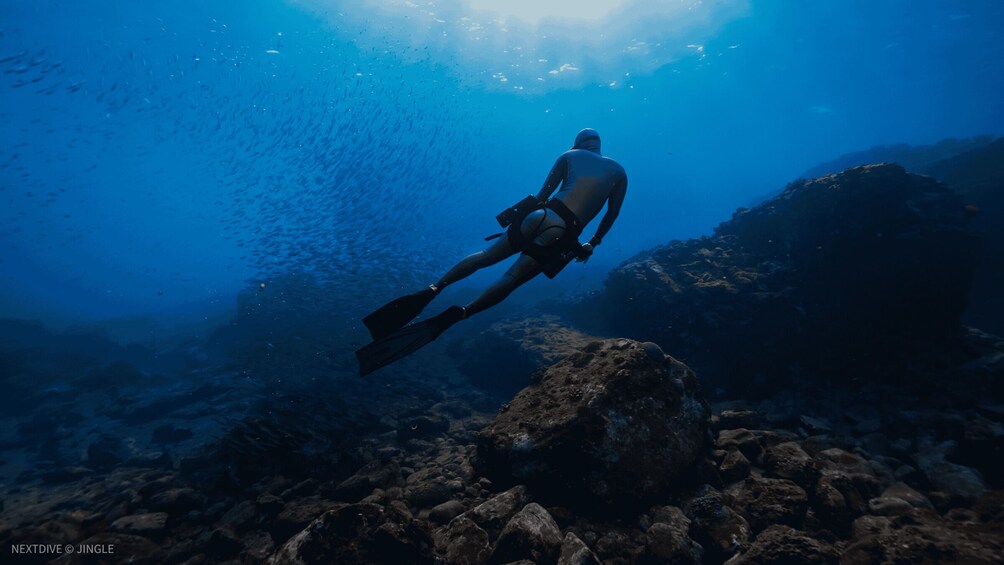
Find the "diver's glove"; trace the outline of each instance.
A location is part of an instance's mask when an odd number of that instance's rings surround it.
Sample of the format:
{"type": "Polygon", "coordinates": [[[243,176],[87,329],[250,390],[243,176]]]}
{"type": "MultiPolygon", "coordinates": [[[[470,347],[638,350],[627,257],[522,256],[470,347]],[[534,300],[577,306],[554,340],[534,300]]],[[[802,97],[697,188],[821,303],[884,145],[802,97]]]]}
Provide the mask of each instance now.
{"type": "Polygon", "coordinates": [[[580,247],[577,254],[576,261],[581,262],[586,262],[591,256],[593,252],[593,245],[590,243],[586,243],[580,247]]]}

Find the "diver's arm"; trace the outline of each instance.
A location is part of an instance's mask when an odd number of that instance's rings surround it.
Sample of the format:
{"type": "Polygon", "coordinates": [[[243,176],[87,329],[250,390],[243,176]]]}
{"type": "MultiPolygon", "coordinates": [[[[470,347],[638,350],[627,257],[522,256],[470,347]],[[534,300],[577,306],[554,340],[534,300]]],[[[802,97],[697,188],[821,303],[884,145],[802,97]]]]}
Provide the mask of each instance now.
{"type": "Polygon", "coordinates": [[[539,202],[545,202],[566,177],[568,168],[567,159],[563,153],[557,160],[548,175],[542,187],[536,196],[539,202]]]}
{"type": "Polygon", "coordinates": [[[627,186],[627,180],[625,176],[615,187],[608,198],[606,212],[603,217],[593,238],[589,242],[589,246],[594,247],[600,244],[603,238],[611,228],[619,213],[625,197],[627,186]]]}

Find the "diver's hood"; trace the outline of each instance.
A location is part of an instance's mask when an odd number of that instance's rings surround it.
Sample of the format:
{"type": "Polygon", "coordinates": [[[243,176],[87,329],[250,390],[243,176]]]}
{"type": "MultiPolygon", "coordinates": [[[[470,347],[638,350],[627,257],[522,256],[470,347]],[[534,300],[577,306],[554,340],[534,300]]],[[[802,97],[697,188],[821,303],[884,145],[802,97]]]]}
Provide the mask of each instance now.
{"type": "Polygon", "coordinates": [[[575,139],[573,146],[573,149],[584,149],[593,151],[599,154],[601,145],[600,140],[600,136],[596,130],[589,128],[585,128],[579,132],[575,139]]]}

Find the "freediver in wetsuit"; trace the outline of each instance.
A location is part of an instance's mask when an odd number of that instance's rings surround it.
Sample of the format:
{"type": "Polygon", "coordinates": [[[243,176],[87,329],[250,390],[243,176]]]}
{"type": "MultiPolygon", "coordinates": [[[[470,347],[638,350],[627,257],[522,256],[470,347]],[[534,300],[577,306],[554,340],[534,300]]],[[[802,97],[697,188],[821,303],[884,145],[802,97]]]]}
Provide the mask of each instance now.
{"type": "Polygon", "coordinates": [[[366,374],[409,354],[433,340],[455,323],[501,302],[514,290],[543,272],[552,279],[570,260],[586,261],[608,232],[618,215],[626,193],[627,179],[624,168],[612,159],[601,155],[600,137],[595,130],[587,128],[579,132],[571,149],[559,156],[537,195],[526,199],[510,210],[511,222],[505,234],[487,248],[463,259],[448,271],[440,280],[419,292],[396,299],[367,316],[364,321],[375,341],[357,352],[362,375],[366,374]],[[504,275],[467,306],[452,306],[442,313],[425,321],[401,328],[419,314],[445,287],[471,275],[478,270],[495,264],[518,253],[519,257],[504,275]],[[582,229],[599,214],[605,203],[607,209],[593,237],[583,246],[577,241],[582,229]]]}

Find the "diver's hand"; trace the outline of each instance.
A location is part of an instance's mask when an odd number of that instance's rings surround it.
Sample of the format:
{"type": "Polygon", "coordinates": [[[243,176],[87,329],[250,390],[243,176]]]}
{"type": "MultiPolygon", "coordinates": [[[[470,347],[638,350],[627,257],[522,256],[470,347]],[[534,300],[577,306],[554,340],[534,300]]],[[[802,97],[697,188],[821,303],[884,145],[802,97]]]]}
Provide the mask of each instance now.
{"type": "Polygon", "coordinates": [[[587,243],[581,246],[581,250],[576,259],[577,262],[587,262],[591,256],[593,252],[593,246],[591,243],[587,243]]]}

